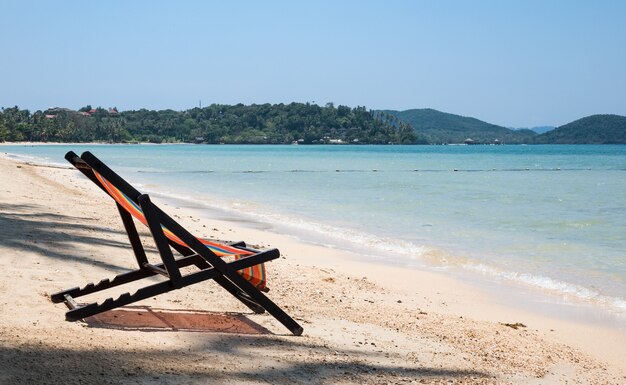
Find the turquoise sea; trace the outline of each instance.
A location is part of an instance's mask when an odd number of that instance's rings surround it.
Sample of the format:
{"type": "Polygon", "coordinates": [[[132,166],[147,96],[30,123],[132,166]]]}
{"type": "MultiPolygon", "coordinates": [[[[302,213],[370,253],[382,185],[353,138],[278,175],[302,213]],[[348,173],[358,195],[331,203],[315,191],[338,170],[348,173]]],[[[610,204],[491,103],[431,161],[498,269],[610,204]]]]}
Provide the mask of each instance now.
{"type": "Polygon", "coordinates": [[[160,193],[161,197],[177,198],[228,217],[265,224],[277,231],[290,234],[304,240],[352,250],[379,262],[473,274],[494,282],[504,282],[549,293],[570,302],[594,304],[618,315],[626,315],[626,146],[615,145],[591,146],[295,146],[175,145],[94,145],[0,146],[0,151],[14,157],[41,162],[65,164],[63,157],[66,151],[91,151],[132,183],[143,186],[143,191],[160,193]]]}

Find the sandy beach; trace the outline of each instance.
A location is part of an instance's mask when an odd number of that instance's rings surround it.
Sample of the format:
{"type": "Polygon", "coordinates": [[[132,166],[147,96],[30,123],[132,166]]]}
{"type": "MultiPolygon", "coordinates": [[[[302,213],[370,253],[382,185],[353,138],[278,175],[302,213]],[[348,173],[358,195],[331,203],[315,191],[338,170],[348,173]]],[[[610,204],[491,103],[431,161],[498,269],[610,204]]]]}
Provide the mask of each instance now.
{"type": "MultiPolygon", "coordinates": [[[[503,384],[626,384],[626,332],[622,329],[547,316],[505,302],[476,287],[443,274],[365,262],[349,252],[306,243],[256,226],[207,218],[200,212],[153,200],[196,235],[232,241],[242,240],[262,248],[277,247],[283,257],[268,264],[269,297],[305,327],[302,337],[294,337],[270,315],[255,315],[213,282],[202,283],[138,303],[125,311],[159,313],[161,318],[176,314],[192,313],[216,321],[213,327],[178,328],[169,324],[127,327],[106,322],[65,322],[66,306],[50,302],[50,293],[104,279],[134,268],[134,258],[113,201],[76,170],[31,165],[0,158],[0,318],[0,384],[287,384],[401,384],[424,383],[503,384]],[[247,325],[248,329],[231,330],[229,323],[247,325]]],[[[96,297],[92,301],[113,297],[134,288],[124,287],[96,297]]],[[[154,247],[148,243],[154,259],[154,247]]]]}

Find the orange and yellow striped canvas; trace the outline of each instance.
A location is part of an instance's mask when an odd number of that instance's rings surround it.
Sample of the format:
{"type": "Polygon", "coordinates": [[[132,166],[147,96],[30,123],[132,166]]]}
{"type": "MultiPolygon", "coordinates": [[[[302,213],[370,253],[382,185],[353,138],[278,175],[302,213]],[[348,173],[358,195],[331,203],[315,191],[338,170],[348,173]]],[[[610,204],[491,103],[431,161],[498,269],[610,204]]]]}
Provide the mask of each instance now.
{"type": "MultiPolygon", "coordinates": [[[[94,174],[111,197],[135,218],[142,223],[147,226],[147,222],[141,207],[122,192],[105,178],[93,169],[94,174]]],[[[221,257],[233,256],[236,260],[255,253],[248,251],[200,238],[196,238],[215,254],[221,257]]],[[[266,285],[266,276],[264,264],[258,264],[238,271],[242,276],[260,290],[264,289],[266,285]]],[[[182,240],[161,224],[165,236],[173,242],[185,247],[189,247],[182,240]]]]}

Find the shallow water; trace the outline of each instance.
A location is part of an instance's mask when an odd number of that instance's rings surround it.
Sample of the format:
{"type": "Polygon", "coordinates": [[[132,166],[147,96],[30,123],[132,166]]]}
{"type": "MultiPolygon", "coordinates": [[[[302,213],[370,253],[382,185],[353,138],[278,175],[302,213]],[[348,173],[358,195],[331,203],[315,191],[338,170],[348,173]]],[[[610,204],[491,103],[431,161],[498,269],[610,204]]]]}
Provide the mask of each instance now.
{"type": "Polygon", "coordinates": [[[598,304],[618,313],[626,313],[626,146],[274,146],[163,145],[74,145],[70,146],[0,146],[0,151],[63,165],[64,152],[90,150],[131,182],[143,185],[145,189],[244,214],[250,219],[272,224],[303,239],[357,250],[379,260],[395,264],[461,268],[500,280],[507,280],[548,290],[561,295],[598,304]]]}

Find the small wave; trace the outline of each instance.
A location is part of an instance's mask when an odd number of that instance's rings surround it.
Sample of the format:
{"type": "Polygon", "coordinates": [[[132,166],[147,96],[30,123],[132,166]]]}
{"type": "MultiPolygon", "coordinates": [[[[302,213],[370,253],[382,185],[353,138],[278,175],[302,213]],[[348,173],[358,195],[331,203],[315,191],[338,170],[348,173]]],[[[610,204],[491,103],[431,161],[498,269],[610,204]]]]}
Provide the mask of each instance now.
{"type": "Polygon", "coordinates": [[[139,187],[144,188],[144,192],[163,198],[186,203],[192,207],[203,207],[225,213],[231,217],[244,218],[248,221],[271,225],[297,237],[303,240],[333,248],[340,247],[353,250],[358,249],[361,254],[365,249],[369,257],[383,260],[400,264],[404,261],[422,262],[428,260],[445,260],[444,253],[432,247],[417,244],[407,241],[381,237],[376,235],[326,224],[278,213],[265,211],[257,205],[251,202],[231,201],[229,202],[214,198],[206,198],[200,199],[187,195],[165,191],[151,190],[157,185],[147,185],[135,184],[139,187]]]}
{"type": "MultiPolygon", "coordinates": [[[[437,247],[396,238],[392,238],[353,229],[322,223],[312,220],[281,213],[265,211],[256,204],[237,202],[231,204],[228,209],[234,213],[244,216],[254,221],[268,224],[304,241],[319,244],[332,248],[338,248],[358,253],[360,255],[379,262],[397,265],[430,268],[436,267],[457,266],[464,263],[468,260],[463,257],[452,255],[437,247]]],[[[428,223],[424,226],[433,226],[428,223]]]]}
{"type": "Polygon", "coordinates": [[[464,268],[481,274],[517,283],[523,284],[550,292],[561,297],[569,297],[586,302],[596,303],[621,312],[626,311],[626,300],[622,298],[614,297],[603,295],[597,291],[583,286],[562,281],[543,276],[526,273],[514,272],[501,270],[497,268],[483,264],[468,263],[463,265],[464,268]]]}
{"type": "Polygon", "coordinates": [[[38,166],[45,167],[57,168],[68,169],[72,169],[74,168],[66,163],[55,162],[48,160],[50,159],[35,156],[9,153],[6,153],[1,155],[3,157],[19,163],[38,166]]]}

